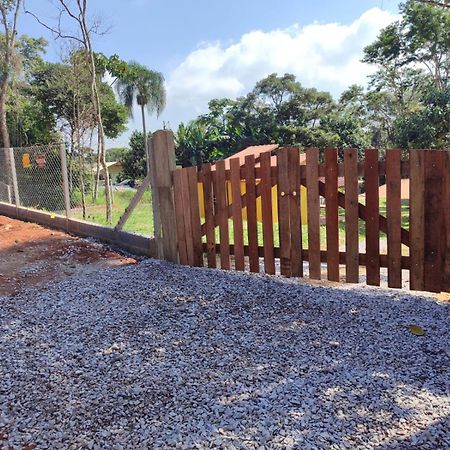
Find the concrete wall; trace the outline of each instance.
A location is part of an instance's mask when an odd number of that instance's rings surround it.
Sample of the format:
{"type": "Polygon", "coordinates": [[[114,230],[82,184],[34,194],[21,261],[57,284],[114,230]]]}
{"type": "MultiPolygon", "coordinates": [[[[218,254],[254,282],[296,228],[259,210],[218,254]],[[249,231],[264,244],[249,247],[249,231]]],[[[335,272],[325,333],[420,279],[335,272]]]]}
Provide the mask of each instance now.
{"type": "Polygon", "coordinates": [[[73,219],[68,219],[64,216],[57,215],[46,212],[31,209],[0,202],[0,215],[4,215],[16,219],[24,221],[37,223],[48,227],[61,230],[80,237],[92,237],[106,243],[111,244],[137,255],[153,257],[157,257],[157,250],[155,240],[151,238],[124,231],[116,231],[112,228],[73,219]]]}

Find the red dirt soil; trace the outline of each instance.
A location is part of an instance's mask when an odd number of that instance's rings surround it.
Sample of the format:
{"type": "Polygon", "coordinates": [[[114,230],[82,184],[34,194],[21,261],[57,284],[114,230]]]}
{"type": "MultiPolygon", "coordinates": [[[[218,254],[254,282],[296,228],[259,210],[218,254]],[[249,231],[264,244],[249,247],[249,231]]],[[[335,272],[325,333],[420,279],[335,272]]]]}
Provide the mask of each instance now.
{"type": "Polygon", "coordinates": [[[48,229],[33,223],[28,223],[8,218],[0,215],[0,296],[16,294],[25,287],[61,279],[79,273],[83,273],[107,267],[134,264],[138,263],[136,259],[124,256],[99,243],[71,236],[63,232],[48,229]]]}

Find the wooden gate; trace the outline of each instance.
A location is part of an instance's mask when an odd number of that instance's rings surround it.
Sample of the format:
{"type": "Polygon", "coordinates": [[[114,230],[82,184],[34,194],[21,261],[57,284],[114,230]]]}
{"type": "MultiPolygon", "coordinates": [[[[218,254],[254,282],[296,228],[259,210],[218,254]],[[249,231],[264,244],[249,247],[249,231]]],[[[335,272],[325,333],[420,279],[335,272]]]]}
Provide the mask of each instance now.
{"type": "Polygon", "coordinates": [[[319,163],[319,150],[315,148],[306,149],[306,163],[300,164],[299,150],[295,148],[279,148],[274,165],[270,152],[260,154],[257,159],[252,155],[246,156],[244,165],[237,159],[230,159],[228,168],[224,161],[204,165],[200,171],[193,167],[175,170],[173,179],[180,264],[215,267],[297,277],[303,277],[308,272],[310,278],[357,283],[364,277],[368,285],[379,285],[385,276],[389,287],[402,288],[404,271],[409,271],[410,289],[437,292],[450,290],[450,152],[435,150],[411,150],[409,160],[402,161],[400,150],[387,150],[385,160],[380,160],[378,149],[367,149],[361,162],[355,149],[345,149],[343,163],[339,163],[337,149],[324,149],[323,164],[319,163]],[[306,200],[300,195],[301,185],[307,189],[307,223],[302,223],[301,202],[306,200]],[[380,179],[385,179],[386,200],[380,200],[380,179]],[[409,199],[402,199],[402,189],[409,179],[409,199]],[[321,197],[326,205],[321,208],[321,197]],[[278,218],[274,223],[275,210],[278,218]]]}

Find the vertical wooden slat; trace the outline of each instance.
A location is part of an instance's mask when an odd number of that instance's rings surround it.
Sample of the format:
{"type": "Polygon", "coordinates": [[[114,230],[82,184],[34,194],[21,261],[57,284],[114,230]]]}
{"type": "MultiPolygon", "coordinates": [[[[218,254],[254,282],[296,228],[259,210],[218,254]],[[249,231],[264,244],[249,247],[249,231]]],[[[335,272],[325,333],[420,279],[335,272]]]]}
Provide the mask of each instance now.
{"type": "Polygon", "coordinates": [[[213,190],[212,183],[211,164],[203,164],[202,170],[203,178],[203,189],[205,213],[205,217],[207,250],[207,257],[208,267],[212,268],[216,268],[216,246],[214,218],[214,211],[213,190]]]}
{"type": "Polygon", "coordinates": [[[216,171],[214,179],[214,191],[216,199],[216,214],[218,218],[220,246],[220,255],[221,269],[230,270],[230,258],[229,235],[228,216],[227,195],[226,184],[225,161],[221,160],[216,163],[216,171]]]}
{"type": "Polygon", "coordinates": [[[365,154],[364,174],[365,178],[365,193],[366,215],[365,221],[366,241],[366,264],[367,284],[380,286],[380,261],[379,206],[379,169],[378,167],[379,153],[377,149],[366,149],[365,154]]]}
{"type": "Polygon", "coordinates": [[[443,209],[444,213],[443,234],[444,234],[442,255],[443,259],[442,282],[442,290],[446,292],[450,292],[450,151],[444,151],[442,155],[443,161],[444,186],[443,187],[443,209]]]}
{"type": "Polygon", "coordinates": [[[442,202],[443,172],[442,174],[442,152],[434,150],[427,150],[425,154],[425,185],[424,208],[424,225],[425,229],[424,250],[424,289],[431,292],[440,292],[442,283],[442,268],[441,247],[442,243],[441,239],[443,215],[442,202]]]}
{"type": "Polygon", "coordinates": [[[358,180],[357,153],[356,149],[346,149],[344,152],[344,165],[345,187],[345,237],[346,259],[346,283],[358,283],[359,279],[359,239],[358,216],[358,180]]]}
{"type": "Polygon", "coordinates": [[[295,148],[290,148],[288,151],[288,159],[289,191],[289,210],[290,220],[291,242],[291,275],[295,277],[303,277],[302,244],[302,234],[300,206],[300,160],[299,149],[295,148]]]}
{"type": "Polygon", "coordinates": [[[274,245],[273,222],[272,199],[271,167],[271,156],[270,152],[265,152],[260,155],[261,179],[261,197],[262,219],[263,235],[264,257],[264,262],[265,272],[268,274],[275,274],[274,245]]]}
{"type": "Polygon", "coordinates": [[[321,279],[320,240],[320,213],[319,190],[319,169],[318,165],[319,157],[319,152],[317,148],[308,148],[306,151],[306,178],[307,186],[308,218],[308,245],[309,267],[310,278],[315,279],[321,279]]]}
{"type": "Polygon", "coordinates": [[[241,191],[241,186],[240,163],[239,158],[234,158],[230,160],[230,173],[232,193],[232,209],[233,219],[234,243],[235,270],[245,271],[244,249],[243,230],[241,191]]]}
{"type": "Polygon", "coordinates": [[[327,272],[328,280],[333,281],[339,281],[339,228],[338,205],[337,194],[338,196],[338,177],[337,154],[337,149],[331,148],[325,149],[325,191],[326,213],[326,230],[327,252],[327,272]]]}
{"type": "Polygon", "coordinates": [[[186,242],[187,264],[193,266],[195,261],[194,252],[194,245],[192,229],[191,212],[191,203],[189,186],[188,173],[187,167],[186,169],[181,169],[181,192],[182,200],[184,211],[184,218],[185,234],[186,242]]]}
{"type": "Polygon", "coordinates": [[[182,189],[182,173],[183,169],[179,169],[174,171],[174,195],[175,207],[177,230],[178,248],[180,264],[184,265],[188,265],[188,260],[186,242],[185,217],[185,211],[183,203],[182,189]]]}
{"type": "Polygon", "coordinates": [[[278,194],[278,212],[279,230],[280,252],[280,274],[286,276],[291,276],[291,247],[289,207],[289,200],[288,195],[289,189],[288,166],[288,156],[287,149],[282,148],[277,151],[278,194]]]}
{"type": "Polygon", "coordinates": [[[197,167],[195,166],[184,169],[187,171],[189,188],[189,194],[191,205],[191,219],[192,235],[194,254],[194,266],[203,266],[203,250],[201,234],[201,224],[199,203],[198,190],[198,184],[197,167]]]}
{"type": "Polygon", "coordinates": [[[410,290],[424,290],[424,240],[425,236],[424,221],[424,190],[425,186],[424,171],[424,150],[410,150],[410,206],[409,210],[410,238],[410,290]]]}
{"type": "Polygon", "coordinates": [[[402,288],[401,253],[401,189],[400,166],[400,150],[396,149],[391,149],[386,151],[386,174],[387,196],[387,224],[388,234],[387,238],[388,254],[388,286],[395,288],[402,288]]]}
{"type": "Polygon", "coordinates": [[[255,162],[255,158],[254,155],[247,155],[245,158],[246,191],[247,221],[248,239],[249,247],[249,263],[251,272],[259,272],[258,238],[257,221],[256,198],[255,162]]]}

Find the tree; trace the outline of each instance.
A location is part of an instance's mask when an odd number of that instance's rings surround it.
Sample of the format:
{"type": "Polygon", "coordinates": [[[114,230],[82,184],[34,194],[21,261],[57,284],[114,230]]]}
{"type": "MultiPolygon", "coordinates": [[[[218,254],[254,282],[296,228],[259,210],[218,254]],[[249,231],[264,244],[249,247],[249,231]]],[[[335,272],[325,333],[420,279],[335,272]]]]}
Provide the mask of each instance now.
{"type": "Polygon", "coordinates": [[[401,6],[402,20],[395,22],[382,30],[376,41],[364,49],[365,55],[363,61],[393,70],[413,66],[425,69],[437,88],[441,89],[448,83],[450,74],[450,10],[446,8],[436,7],[428,2],[420,2],[409,0],[401,6]]]}
{"type": "MultiPolygon", "coordinates": [[[[123,154],[120,160],[123,166],[120,176],[121,179],[144,179],[147,173],[146,162],[146,155],[144,143],[144,136],[142,132],[134,131],[130,137],[129,144],[129,150],[123,154]]],[[[151,138],[151,133],[148,132],[147,139],[151,138]]]]}
{"type": "MultiPolygon", "coordinates": [[[[127,69],[117,81],[116,88],[119,96],[127,108],[131,117],[133,116],[133,108],[135,101],[141,110],[142,121],[144,142],[144,148],[147,149],[147,134],[145,118],[145,108],[151,115],[154,111],[158,116],[165,107],[166,94],[163,75],[144,66],[136,62],[130,62],[127,69]]],[[[149,162],[147,158],[147,170],[149,167],[149,162]]]]}
{"type": "Polygon", "coordinates": [[[12,147],[34,144],[43,144],[58,141],[58,134],[55,128],[56,123],[53,117],[44,104],[34,97],[30,84],[32,78],[35,71],[44,64],[42,57],[48,43],[42,38],[34,38],[23,35],[16,38],[15,57],[18,64],[18,69],[14,78],[12,78],[8,88],[8,97],[6,105],[6,111],[7,125],[10,142],[12,147]]]}
{"type": "Polygon", "coordinates": [[[122,161],[123,161],[125,157],[130,151],[130,149],[126,147],[115,147],[107,150],[106,154],[106,158],[107,162],[122,161]]]}
{"type": "Polygon", "coordinates": [[[450,81],[450,10],[447,2],[409,0],[401,5],[402,20],[396,22],[383,29],[375,42],[365,48],[364,61],[378,65],[378,70],[372,78],[370,84],[370,90],[366,96],[368,111],[379,122],[378,137],[387,146],[398,145],[406,150],[412,146],[440,147],[448,145],[448,130],[450,123],[448,89],[450,81]]]}
{"type": "Polygon", "coordinates": [[[105,143],[105,133],[103,121],[99,90],[97,80],[98,76],[95,55],[92,44],[92,34],[100,34],[99,22],[89,23],[88,10],[88,0],[57,0],[58,7],[58,20],[56,28],[43,23],[33,12],[27,10],[26,12],[31,15],[42,25],[53,33],[56,39],[63,38],[79,44],[83,49],[89,71],[89,78],[90,94],[93,108],[97,124],[97,170],[94,194],[97,198],[100,175],[100,165],[102,166],[105,182],[106,218],[108,223],[112,223],[112,197],[109,173],[105,157],[106,150],[105,143]],[[74,33],[66,32],[62,29],[62,25],[66,20],[73,21],[78,29],[74,33]]]}
{"type": "Polygon", "coordinates": [[[16,48],[17,27],[19,14],[22,0],[0,0],[0,11],[4,34],[1,36],[0,45],[0,134],[2,142],[2,146],[6,148],[10,147],[10,138],[7,124],[6,109],[7,97],[9,84],[14,76],[18,72],[20,65],[17,57],[16,48]]]}
{"type": "Polygon", "coordinates": [[[431,88],[424,93],[420,108],[413,113],[398,118],[395,123],[394,133],[396,142],[403,148],[436,148],[441,149],[450,148],[450,85],[442,90],[431,88]]]}

